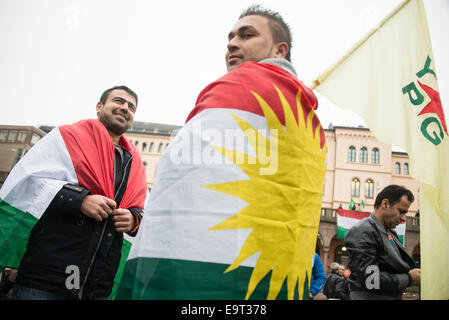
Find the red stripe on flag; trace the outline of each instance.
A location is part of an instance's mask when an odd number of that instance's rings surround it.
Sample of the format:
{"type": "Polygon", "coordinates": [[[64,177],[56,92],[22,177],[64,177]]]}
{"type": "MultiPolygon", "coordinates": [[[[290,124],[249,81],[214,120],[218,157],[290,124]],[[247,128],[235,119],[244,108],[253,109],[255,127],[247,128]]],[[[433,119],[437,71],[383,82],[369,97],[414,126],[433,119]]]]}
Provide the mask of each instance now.
{"type": "Polygon", "coordinates": [[[369,212],[361,211],[349,210],[341,209],[337,209],[337,214],[338,216],[352,218],[360,220],[364,218],[369,217],[371,213],[369,212]]]}
{"type": "MultiPolygon", "coordinates": [[[[111,138],[105,127],[100,121],[92,119],[82,120],[72,125],[59,126],[59,130],[69,153],[80,185],[90,190],[92,194],[100,194],[114,200],[113,170],[115,149],[111,138]]],[[[120,140],[120,145],[132,154],[132,161],[126,190],[120,204],[120,208],[128,208],[135,207],[143,209],[146,195],[146,182],[145,173],[139,153],[135,147],[131,144],[122,136],[120,140]]]]}
{"type": "MultiPolygon", "coordinates": [[[[263,112],[252,92],[259,94],[273,110],[281,123],[285,126],[285,117],[282,105],[274,86],[278,87],[289,103],[296,120],[299,120],[298,110],[296,104],[296,95],[300,91],[300,100],[304,118],[305,121],[310,112],[318,107],[318,101],[312,90],[306,86],[294,76],[277,65],[270,63],[260,63],[248,61],[207,86],[200,94],[197,99],[195,107],[188,116],[186,123],[196,115],[207,109],[216,108],[225,108],[241,110],[263,116],[263,112]]],[[[321,149],[325,143],[325,135],[322,126],[319,133],[320,137],[321,149]]],[[[320,123],[316,113],[312,121],[313,132],[315,133],[315,129],[320,123]]]]}

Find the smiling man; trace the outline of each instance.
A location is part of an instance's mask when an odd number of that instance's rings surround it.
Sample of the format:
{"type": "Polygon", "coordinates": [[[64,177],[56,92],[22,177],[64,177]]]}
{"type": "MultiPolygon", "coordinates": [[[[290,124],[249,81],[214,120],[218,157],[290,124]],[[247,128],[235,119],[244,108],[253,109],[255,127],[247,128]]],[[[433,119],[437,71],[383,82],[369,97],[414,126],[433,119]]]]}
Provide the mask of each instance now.
{"type": "Polygon", "coordinates": [[[409,190],[397,185],[389,185],[380,192],[376,198],[374,206],[374,212],[369,217],[362,220],[352,227],[345,236],[345,244],[350,254],[349,270],[351,270],[350,281],[351,296],[355,300],[400,300],[405,289],[410,286],[420,285],[420,269],[416,269],[413,260],[406,252],[394,230],[401,222],[405,222],[407,213],[411,204],[414,200],[414,196],[409,190]]]}
{"type": "Polygon", "coordinates": [[[0,224],[2,228],[0,235],[0,247],[9,246],[0,257],[0,265],[15,268],[19,267],[16,282],[13,289],[13,299],[41,300],[86,299],[106,299],[110,295],[121,258],[124,232],[134,237],[140,225],[146,193],[146,181],[143,165],[138,151],[123,135],[132,123],[137,106],[137,95],[126,86],[116,86],[105,91],[96,106],[97,119],[82,120],[71,125],[65,125],[55,128],[36,144],[14,167],[0,191],[0,224]]]}

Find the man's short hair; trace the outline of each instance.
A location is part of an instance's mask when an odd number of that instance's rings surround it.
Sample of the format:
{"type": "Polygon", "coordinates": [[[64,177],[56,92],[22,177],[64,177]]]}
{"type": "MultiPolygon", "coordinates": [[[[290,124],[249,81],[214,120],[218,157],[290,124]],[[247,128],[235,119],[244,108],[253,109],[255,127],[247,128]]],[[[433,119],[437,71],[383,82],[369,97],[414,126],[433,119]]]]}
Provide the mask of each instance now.
{"type": "Polygon", "coordinates": [[[331,271],[337,271],[339,269],[340,265],[339,263],[335,262],[333,262],[330,266],[331,271]]]}
{"type": "Polygon", "coordinates": [[[114,90],[123,90],[135,98],[136,102],[136,106],[137,108],[138,99],[137,94],[132,90],[126,86],[122,85],[118,86],[115,86],[111,88],[104,91],[100,98],[100,102],[104,105],[106,101],[109,96],[110,92],[114,90]]]}
{"type": "Polygon", "coordinates": [[[397,185],[390,185],[386,187],[377,195],[374,205],[374,208],[377,209],[379,208],[383,199],[388,199],[390,204],[392,207],[395,203],[399,202],[402,197],[402,196],[406,195],[411,204],[414,200],[414,197],[411,191],[407,189],[404,187],[397,185]]]}
{"type": "Polygon", "coordinates": [[[266,17],[268,19],[274,43],[286,42],[288,46],[288,50],[287,54],[285,58],[289,61],[291,61],[291,57],[292,39],[291,31],[289,25],[284,21],[282,17],[279,13],[272,10],[266,9],[259,5],[252,5],[242,12],[238,19],[240,19],[246,16],[255,15],[266,17]]]}

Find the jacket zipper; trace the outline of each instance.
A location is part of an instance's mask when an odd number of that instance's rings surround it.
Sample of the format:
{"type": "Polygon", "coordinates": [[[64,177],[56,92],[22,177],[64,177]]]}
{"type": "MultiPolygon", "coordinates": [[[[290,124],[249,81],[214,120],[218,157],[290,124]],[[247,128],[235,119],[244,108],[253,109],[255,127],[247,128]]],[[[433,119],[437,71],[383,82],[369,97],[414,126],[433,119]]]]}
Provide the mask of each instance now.
{"type": "MultiPolygon", "coordinates": [[[[86,274],[84,278],[78,294],[78,297],[80,301],[82,298],[83,290],[89,275],[90,270],[96,257],[98,251],[102,241],[107,224],[107,219],[106,219],[103,224],[103,225],[100,237],[96,248],[94,254],[93,254],[88,267],[86,274]]],[[[122,186],[126,176],[126,171],[132,159],[132,157],[131,157],[126,164],[123,175],[122,180],[114,195],[114,201],[116,197],[122,186]]]]}

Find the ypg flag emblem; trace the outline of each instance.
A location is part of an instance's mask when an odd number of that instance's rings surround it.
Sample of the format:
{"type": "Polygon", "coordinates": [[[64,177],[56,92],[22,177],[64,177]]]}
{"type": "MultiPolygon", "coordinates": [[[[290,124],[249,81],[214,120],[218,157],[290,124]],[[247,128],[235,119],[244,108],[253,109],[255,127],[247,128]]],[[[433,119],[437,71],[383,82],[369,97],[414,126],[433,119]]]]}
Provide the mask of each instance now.
{"type": "Polygon", "coordinates": [[[422,118],[420,129],[421,132],[425,138],[436,146],[440,144],[443,141],[444,137],[449,135],[448,132],[443,109],[438,91],[431,86],[437,87],[437,78],[435,73],[431,66],[432,61],[429,55],[428,55],[423,68],[419,72],[415,73],[418,79],[409,83],[409,84],[402,88],[402,93],[409,96],[408,97],[413,107],[418,107],[420,111],[417,115],[422,118]],[[424,84],[424,81],[432,83],[424,84]]]}

